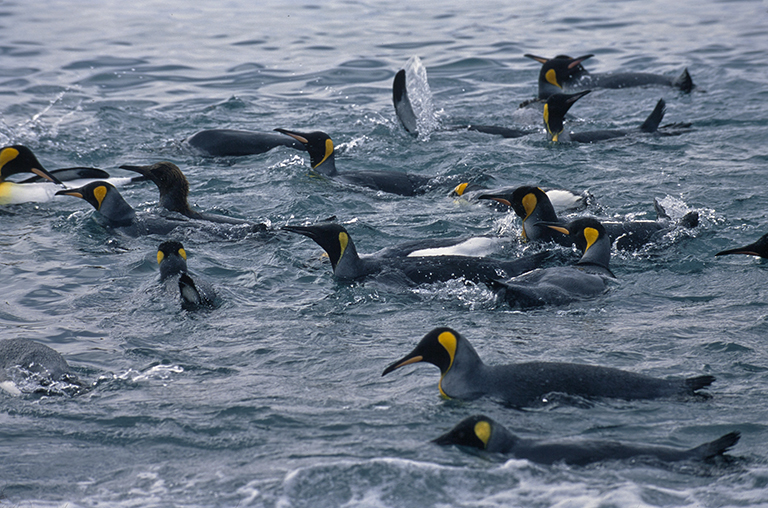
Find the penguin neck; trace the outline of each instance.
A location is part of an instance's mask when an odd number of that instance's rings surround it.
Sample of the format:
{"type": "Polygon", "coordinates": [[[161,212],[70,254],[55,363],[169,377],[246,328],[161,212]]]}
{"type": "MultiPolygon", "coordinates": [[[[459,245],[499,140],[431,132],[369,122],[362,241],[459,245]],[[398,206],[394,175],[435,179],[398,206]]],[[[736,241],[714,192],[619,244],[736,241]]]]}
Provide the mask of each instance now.
{"type": "Polygon", "coordinates": [[[172,189],[161,192],[159,203],[164,208],[170,211],[179,213],[191,218],[197,218],[200,214],[190,208],[187,199],[187,193],[182,189],[177,187],[172,189]]]}
{"type": "Polygon", "coordinates": [[[185,260],[179,256],[167,256],[159,266],[160,268],[160,280],[163,281],[175,275],[187,273],[187,265],[185,260]]]}
{"type": "Polygon", "coordinates": [[[517,436],[513,434],[505,427],[495,422],[492,427],[492,434],[486,446],[486,450],[493,453],[512,453],[515,447],[520,440],[517,436]]]}
{"type": "Polygon", "coordinates": [[[536,223],[541,222],[560,222],[554,208],[548,200],[546,201],[539,201],[534,211],[527,217],[523,221],[523,228],[526,238],[530,241],[548,241],[556,238],[557,233],[547,226],[537,226],[536,223]]]}
{"type": "Polygon", "coordinates": [[[134,210],[123,198],[118,192],[108,192],[98,210],[101,215],[108,220],[115,226],[124,226],[132,224],[136,218],[136,214],[134,210]]]}
{"type": "Polygon", "coordinates": [[[488,380],[488,373],[489,367],[485,365],[471,344],[465,340],[459,340],[453,360],[447,370],[441,374],[439,389],[442,396],[449,399],[453,398],[467,400],[478,398],[490,392],[490,386],[488,380]]]}
{"type": "Polygon", "coordinates": [[[335,156],[333,152],[327,157],[320,161],[315,165],[312,166],[312,169],[316,172],[325,176],[331,177],[336,176],[338,172],[335,165],[335,156]]]}
{"type": "Polygon", "coordinates": [[[350,238],[348,243],[335,264],[334,269],[334,275],[340,279],[355,279],[365,275],[370,271],[366,269],[366,264],[364,260],[359,257],[354,244],[350,238]]]}
{"type": "Polygon", "coordinates": [[[576,264],[578,266],[595,266],[606,270],[613,276],[609,267],[611,246],[609,237],[604,235],[591,246],[583,254],[581,258],[576,264]]]}

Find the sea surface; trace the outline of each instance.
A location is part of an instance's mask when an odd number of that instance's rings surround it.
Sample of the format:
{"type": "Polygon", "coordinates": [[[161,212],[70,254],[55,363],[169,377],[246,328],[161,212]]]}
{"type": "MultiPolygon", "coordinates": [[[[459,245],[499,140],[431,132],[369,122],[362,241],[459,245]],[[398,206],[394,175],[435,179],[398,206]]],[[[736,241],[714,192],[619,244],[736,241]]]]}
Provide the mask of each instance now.
{"type": "MultiPolygon", "coordinates": [[[[116,176],[132,176],[118,166],[172,160],[190,179],[190,200],[197,209],[270,224],[271,234],[229,234],[203,229],[180,234],[191,272],[214,283],[223,301],[218,309],[189,313],[158,280],[156,253],[162,236],[128,237],[102,227],[87,202],[69,197],[0,209],[0,325],[3,338],[30,338],[57,349],[92,390],[80,395],[0,394],[0,507],[735,507],[768,505],[768,263],[749,256],[713,257],[720,250],[750,243],[768,231],[768,16],[764,1],[485,1],[404,2],[357,0],[313,2],[192,1],[0,1],[0,145],[27,144],[47,169],[94,165],[116,176]],[[507,257],[538,249],[519,242],[520,222],[513,215],[448,194],[456,179],[500,187],[528,184],[590,192],[595,202],[584,212],[602,217],[653,219],[655,198],[674,219],[696,210],[701,220],[694,230],[676,230],[645,249],[611,253],[616,282],[599,299],[520,312],[497,300],[487,287],[459,281],[409,287],[382,280],[339,283],[315,242],[279,228],[332,218],[345,225],[361,254],[414,239],[492,234],[509,239],[507,257]],[[521,412],[484,399],[465,403],[440,399],[436,367],[414,364],[382,377],[381,372],[438,325],[462,332],[488,364],[543,360],[605,365],[660,377],[717,376],[708,399],[666,399],[641,402],[552,400],[521,412]],[[539,117],[517,113],[517,104],[536,95],[539,66],[525,55],[594,54],[584,65],[593,72],[624,70],[677,76],[687,67],[697,87],[691,94],[660,87],[594,91],[572,107],[566,127],[574,131],[639,126],[661,97],[668,103],[664,123],[692,122],[679,137],[637,136],[588,145],[550,144],[539,117]],[[429,443],[464,417],[484,412],[523,437],[549,439],[611,439],[691,448],[735,429],[743,436],[726,461],[665,464],[645,460],[613,461],[581,467],[497,457],[429,443]],[[311,175],[307,153],[286,148],[246,157],[202,158],[182,142],[196,132],[208,128],[323,130],[335,140],[338,169],[391,169],[435,177],[446,184],[414,198],[387,195],[311,175]],[[424,70],[428,81],[414,96],[427,104],[422,134],[413,138],[399,124],[392,105],[392,79],[406,65],[424,70]],[[470,123],[529,127],[539,132],[516,140],[445,128],[470,123]]],[[[119,190],[140,213],[161,214],[155,185],[137,182],[119,190]]]]}

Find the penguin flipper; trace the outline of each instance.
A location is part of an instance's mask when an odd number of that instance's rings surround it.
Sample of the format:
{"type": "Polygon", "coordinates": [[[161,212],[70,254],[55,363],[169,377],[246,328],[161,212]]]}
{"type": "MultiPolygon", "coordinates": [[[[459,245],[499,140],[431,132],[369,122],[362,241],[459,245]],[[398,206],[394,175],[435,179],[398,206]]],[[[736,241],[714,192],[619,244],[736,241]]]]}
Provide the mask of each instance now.
{"type": "Polygon", "coordinates": [[[404,69],[400,69],[395,76],[393,84],[393,99],[396,115],[407,132],[415,136],[419,135],[418,134],[417,117],[414,111],[407,93],[406,82],[406,73],[404,69]]]}
{"type": "Polygon", "coordinates": [[[691,456],[702,459],[707,459],[724,454],[729,449],[736,445],[740,439],[740,431],[733,431],[713,441],[701,445],[690,450],[691,456]]]}
{"type": "Polygon", "coordinates": [[[187,273],[182,273],[178,281],[182,302],[182,308],[187,310],[196,308],[200,306],[202,302],[201,296],[194,283],[193,279],[187,273]]]}
{"type": "Polygon", "coordinates": [[[658,200],[654,198],[654,208],[656,212],[657,216],[657,220],[671,220],[671,217],[667,214],[665,210],[662,206],[658,201],[658,200]]]}
{"type": "Polygon", "coordinates": [[[664,116],[665,112],[665,103],[664,99],[659,99],[658,103],[652,112],[641,126],[640,129],[642,132],[651,133],[656,132],[664,116]]]}
{"type": "Polygon", "coordinates": [[[687,68],[685,68],[681,75],[674,80],[672,84],[674,87],[678,88],[682,91],[687,93],[692,91],[695,86],[687,68]]]}

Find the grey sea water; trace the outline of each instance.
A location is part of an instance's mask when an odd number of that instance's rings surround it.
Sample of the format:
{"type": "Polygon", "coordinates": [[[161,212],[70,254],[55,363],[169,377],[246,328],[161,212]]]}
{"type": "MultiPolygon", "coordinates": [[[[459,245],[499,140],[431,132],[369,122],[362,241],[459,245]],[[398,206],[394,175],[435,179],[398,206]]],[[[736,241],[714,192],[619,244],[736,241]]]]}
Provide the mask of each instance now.
{"type": "MultiPolygon", "coordinates": [[[[702,217],[696,229],[674,233],[641,252],[613,252],[612,268],[619,280],[604,297],[563,307],[514,312],[485,288],[458,281],[410,288],[376,280],[352,284],[336,282],[316,243],[291,233],[223,237],[207,230],[180,234],[191,270],[215,283],[224,303],[216,310],[189,313],[159,284],[155,250],[165,237],[121,237],[98,225],[88,204],[70,197],[0,209],[0,320],[3,338],[29,337],[56,349],[94,389],[76,397],[0,394],[0,506],[88,506],[289,507],[350,506],[691,507],[768,506],[768,311],[765,262],[746,256],[714,258],[719,250],[752,242],[768,230],[768,148],[768,28],[765,3],[753,1],[400,2],[333,1],[329,2],[62,2],[0,2],[0,145],[27,144],[48,169],[78,165],[102,167],[116,176],[130,176],[117,166],[171,160],[187,174],[196,208],[281,226],[337,217],[364,254],[405,240],[478,234],[520,235],[520,221],[485,206],[449,197],[444,187],[414,198],[385,195],[310,176],[307,154],[285,148],[248,157],[200,158],[181,141],[205,128],[324,130],[335,140],[338,169],[392,169],[495,186],[532,184],[592,192],[600,216],[652,218],[656,198],[674,219],[694,210],[702,217]],[[527,411],[511,410],[488,400],[460,403],[439,398],[437,368],[423,363],[380,377],[385,366],[409,352],[424,334],[436,326],[452,326],[466,336],[488,364],[545,359],[606,365],[661,377],[715,375],[711,400],[551,402],[527,411]],[[687,66],[697,87],[691,94],[660,88],[594,91],[571,108],[571,130],[636,127],[661,97],[667,101],[666,122],[692,122],[691,130],[675,137],[636,137],[589,145],[551,145],[538,121],[515,112],[518,102],[534,97],[539,66],[525,55],[596,54],[584,66],[595,72],[621,70],[677,75],[687,66]],[[690,447],[737,429],[743,434],[729,461],[667,465],[640,460],[571,467],[474,455],[428,442],[470,414],[485,413],[524,437],[622,440],[690,447]],[[538,126],[540,133],[515,140],[433,127],[414,139],[399,126],[392,105],[392,78],[412,57],[419,57],[428,77],[437,126],[471,123],[538,126]]],[[[120,189],[126,200],[141,211],[158,212],[155,186],[143,182],[120,189]]],[[[510,256],[531,248],[512,242],[510,256]]]]}

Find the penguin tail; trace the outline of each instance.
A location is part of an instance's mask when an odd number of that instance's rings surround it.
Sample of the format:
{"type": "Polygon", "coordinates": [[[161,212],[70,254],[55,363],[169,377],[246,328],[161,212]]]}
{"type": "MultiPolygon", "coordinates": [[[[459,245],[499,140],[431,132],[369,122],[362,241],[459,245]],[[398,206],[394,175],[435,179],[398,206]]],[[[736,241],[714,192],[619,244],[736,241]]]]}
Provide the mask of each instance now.
{"type": "Polygon", "coordinates": [[[393,101],[397,117],[407,132],[415,136],[418,135],[417,117],[414,111],[407,93],[406,82],[406,73],[404,69],[400,69],[397,73],[394,79],[393,86],[393,101]]]}
{"type": "Polygon", "coordinates": [[[652,133],[657,131],[666,111],[665,106],[665,102],[663,99],[659,99],[658,103],[652,112],[641,126],[640,130],[647,133],[652,133]]]}
{"type": "Polygon", "coordinates": [[[713,376],[709,375],[702,375],[704,376],[699,376],[685,379],[684,382],[685,387],[688,392],[693,393],[709,386],[717,379],[713,376]]]}
{"type": "Polygon", "coordinates": [[[691,456],[702,459],[709,459],[714,457],[723,455],[726,451],[736,445],[740,439],[740,431],[733,431],[713,441],[701,445],[690,450],[691,456]]]}
{"type": "Polygon", "coordinates": [[[682,91],[687,93],[692,91],[695,86],[689,73],[687,68],[685,68],[681,75],[675,79],[672,83],[674,87],[678,88],[682,91]]]}

